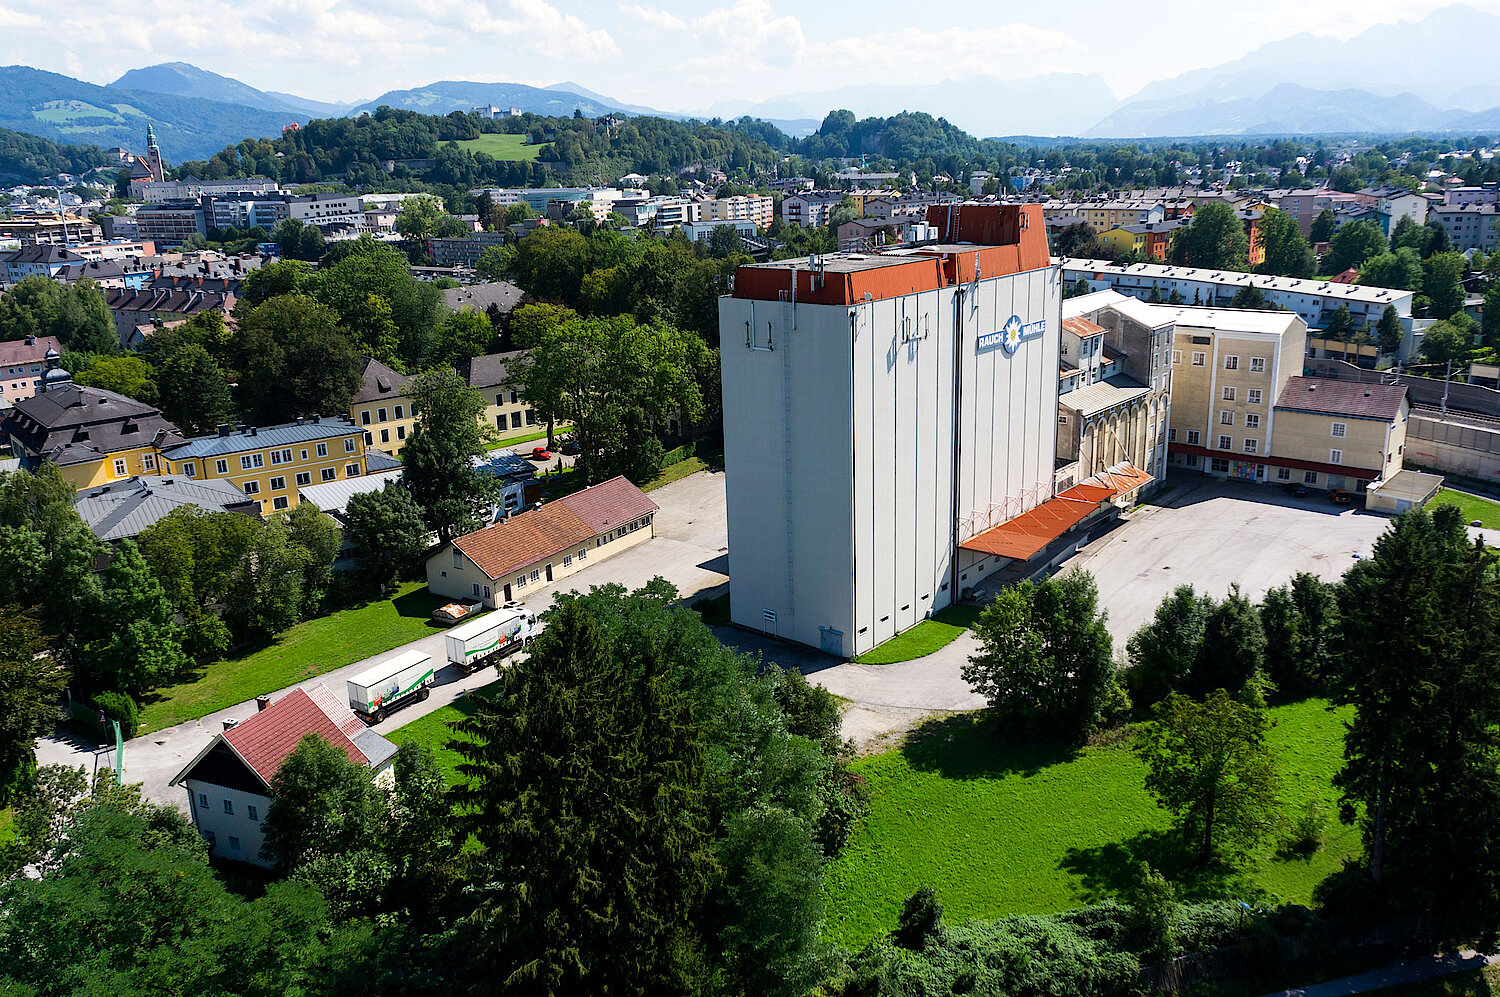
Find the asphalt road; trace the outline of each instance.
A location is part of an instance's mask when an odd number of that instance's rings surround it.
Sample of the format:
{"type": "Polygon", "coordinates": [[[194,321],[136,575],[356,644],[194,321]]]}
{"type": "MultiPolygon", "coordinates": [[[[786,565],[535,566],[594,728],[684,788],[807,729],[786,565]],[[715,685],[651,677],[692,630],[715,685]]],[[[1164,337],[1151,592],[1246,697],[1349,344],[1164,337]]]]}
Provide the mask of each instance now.
{"type": "MultiPolygon", "coordinates": [[[[656,517],[656,536],[644,543],[592,565],[549,587],[529,591],[527,605],[539,613],[550,607],[557,591],[582,590],[598,584],[618,583],[635,589],[659,574],[677,586],[683,598],[717,594],[727,583],[727,538],[723,473],[701,472],[650,493],[661,508],[656,517]]],[[[124,780],[142,783],[146,797],[186,808],[185,791],[167,784],[223,727],[225,719],[244,719],[256,711],[254,700],[130,741],[124,747],[124,780]]],[[[498,673],[489,667],[467,676],[449,665],[438,671],[428,699],[397,711],[374,729],[385,734],[454,701],[459,696],[494,681],[498,673]]],[[[414,649],[444,661],[443,631],[435,630],[429,636],[303,682],[302,687],[323,683],[342,696],[345,680],[376,663],[414,649]]],[[[113,751],[93,748],[58,735],[38,741],[38,764],[82,765],[91,770],[113,764],[113,751]]],[[[289,687],[271,693],[274,700],[296,688],[289,687]]]]}

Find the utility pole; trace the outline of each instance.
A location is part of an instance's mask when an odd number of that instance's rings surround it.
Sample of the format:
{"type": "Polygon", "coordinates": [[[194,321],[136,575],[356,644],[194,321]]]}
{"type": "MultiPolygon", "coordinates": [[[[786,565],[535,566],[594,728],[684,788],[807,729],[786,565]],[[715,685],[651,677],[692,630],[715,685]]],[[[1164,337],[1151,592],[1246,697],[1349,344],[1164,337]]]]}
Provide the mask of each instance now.
{"type": "Polygon", "coordinates": [[[1445,417],[1447,415],[1447,411],[1449,392],[1449,384],[1451,380],[1451,375],[1452,361],[1450,357],[1447,363],[1445,377],[1444,392],[1442,398],[1442,412],[1445,417]]]}

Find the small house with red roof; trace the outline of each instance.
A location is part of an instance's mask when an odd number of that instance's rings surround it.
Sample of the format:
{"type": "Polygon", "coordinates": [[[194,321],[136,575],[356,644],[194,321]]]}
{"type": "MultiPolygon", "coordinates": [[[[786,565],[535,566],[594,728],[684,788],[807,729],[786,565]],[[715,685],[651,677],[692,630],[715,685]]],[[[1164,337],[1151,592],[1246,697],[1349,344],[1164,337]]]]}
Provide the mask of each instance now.
{"type": "Polygon", "coordinates": [[[425,562],[430,592],[453,599],[476,598],[488,607],[523,598],[540,588],[602,559],[654,537],[653,519],[658,506],[622,475],[500,521],[475,532],[454,539],[425,562]]]}
{"type": "Polygon", "coordinates": [[[307,734],[317,734],[345,753],[351,760],[368,767],[376,780],[390,780],[397,746],[365,725],[339,696],[320,683],[308,689],[297,688],[247,719],[217,734],[169,784],[187,789],[193,823],[208,842],[212,856],[266,866],[272,864],[260,855],[263,841],[262,825],[270,806],[269,784],[280,766],[307,734]]]}

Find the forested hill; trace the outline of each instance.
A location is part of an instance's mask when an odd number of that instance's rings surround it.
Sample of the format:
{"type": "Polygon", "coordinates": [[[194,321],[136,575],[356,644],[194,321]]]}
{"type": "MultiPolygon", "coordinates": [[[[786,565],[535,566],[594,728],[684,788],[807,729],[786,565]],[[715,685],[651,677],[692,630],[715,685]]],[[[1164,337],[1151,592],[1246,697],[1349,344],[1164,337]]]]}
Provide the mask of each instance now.
{"type": "Polygon", "coordinates": [[[97,146],[62,144],[30,134],[0,128],[0,184],[19,183],[35,183],[46,177],[62,172],[80,174],[96,167],[108,165],[117,161],[97,146]]]}
{"type": "Polygon", "coordinates": [[[529,114],[495,121],[456,111],[441,117],[385,107],[368,117],[319,119],[273,140],[247,139],[204,162],[184,163],[181,170],[209,178],[261,174],[294,184],[341,178],[352,184],[379,183],[384,161],[436,160],[434,167],[413,166],[428,181],[452,184],[492,183],[511,186],[538,184],[548,177],[574,183],[610,183],[630,171],[645,174],[675,172],[700,164],[768,176],[788,154],[818,160],[866,155],[907,163],[928,159],[936,163],[1000,157],[1016,147],[976,138],[945,121],[921,112],[858,120],[848,111],[831,112],[815,134],[796,141],[768,122],[747,118],[736,121],[680,121],[651,117],[546,117],[529,114]],[[503,150],[480,137],[494,133],[515,137],[503,150]],[[551,171],[535,162],[554,164],[551,171]]]}

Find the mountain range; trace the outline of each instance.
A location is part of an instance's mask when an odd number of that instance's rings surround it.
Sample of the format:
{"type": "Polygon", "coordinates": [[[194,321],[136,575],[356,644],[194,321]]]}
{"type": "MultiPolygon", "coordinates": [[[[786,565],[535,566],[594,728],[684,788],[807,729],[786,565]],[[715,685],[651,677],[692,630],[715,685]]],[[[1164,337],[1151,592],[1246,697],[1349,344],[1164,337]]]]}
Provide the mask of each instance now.
{"type": "Polygon", "coordinates": [[[755,101],[723,101],[697,111],[669,111],[623,102],[567,81],[543,87],[503,82],[441,81],[347,104],[257,88],[180,61],[131,70],[105,87],[24,66],[0,67],[0,126],[66,142],[141,150],[146,124],[152,125],[169,161],[203,158],[246,137],[275,137],[289,124],[392,107],[439,115],[488,104],[546,115],[625,113],[687,118],[755,116],[794,136],[810,134],[832,108],[847,108],[860,117],[890,115],[904,110],[927,111],[977,135],[1074,135],[1113,138],[1434,131],[1465,133],[1500,131],[1500,84],[1491,76],[1493,40],[1500,37],[1500,16],[1455,3],[1416,21],[1376,26],[1346,41],[1304,33],[1262,46],[1239,58],[1150,83],[1126,100],[1117,100],[1099,74],[1056,74],[1008,80],[985,76],[918,85],[879,84],[779,95],[755,101]]]}

